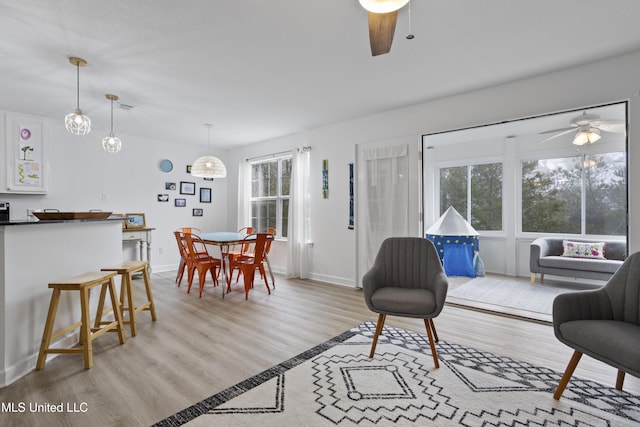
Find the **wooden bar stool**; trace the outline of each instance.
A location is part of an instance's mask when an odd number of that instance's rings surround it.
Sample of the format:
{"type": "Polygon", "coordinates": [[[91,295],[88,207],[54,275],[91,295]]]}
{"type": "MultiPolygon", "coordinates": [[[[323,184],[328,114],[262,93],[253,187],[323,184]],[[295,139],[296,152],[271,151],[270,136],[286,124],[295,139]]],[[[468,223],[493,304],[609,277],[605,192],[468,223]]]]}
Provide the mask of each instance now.
{"type": "Polygon", "coordinates": [[[120,301],[123,314],[128,313],[128,319],[123,320],[124,325],[129,323],[132,337],[137,335],[136,326],[136,314],[141,311],[145,310],[150,311],[152,320],[156,321],[156,315],[147,267],[148,261],[145,260],[141,261],[125,261],[121,264],[117,266],[102,269],[102,271],[110,271],[121,275],[121,282],[120,301]],[[132,277],[134,273],[142,273],[146,291],[147,301],[136,308],[134,301],[132,277]]]}
{"type": "Polygon", "coordinates": [[[47,354],[57,353],[61,354],[80,353],[84,354],[84,369],[92,368],[92,341],[104,333],[111,330],[117,331],[121,345],[125,343],[125,337],[121,313],[114,282],[115,272],[91,272],[58,282],[49,283],[48,287],[53,290],[48,313],[36,366],[37,371],[45,367],[47,354]],[[60,297],[62,291],[79,291],[81,307],[81,321],[52,334],[60,297]],[[94,328],[90,327],[90,289],[97,286],[101,286],[101,292],[97,310],[96,318],[101,318],[104,305],[104,299],[108,289],[114,314],[114,320],[94,328]],[[50,348],[51,341],[79,327],[80,329],[80,347],[64,348],[50,348]]]}

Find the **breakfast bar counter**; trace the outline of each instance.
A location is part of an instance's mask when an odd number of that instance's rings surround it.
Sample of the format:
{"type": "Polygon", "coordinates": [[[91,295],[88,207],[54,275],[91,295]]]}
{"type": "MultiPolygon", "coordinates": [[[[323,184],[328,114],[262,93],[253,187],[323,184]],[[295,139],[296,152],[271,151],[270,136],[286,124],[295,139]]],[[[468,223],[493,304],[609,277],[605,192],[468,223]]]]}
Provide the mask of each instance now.
{"type": "MultiPolygon", "coordinates": [[[[103,219],[98,220],[20,221],[0,222],[0,313],[2,313],[0,325],[0,387],[5,386],[34,370],[45,323],[51,293],[48,283],[89,272],[122,262],[122,220],[103,219]]],[[[77,302],[62,298],[60,302],[56,324],[67,325],[80,316],[77,302]]],[[[61,345],[72,343],[78,336],[61,337],[61,345]]],[[[96,306],[99,295],[92,295],[91,306],[96,306]]]]}

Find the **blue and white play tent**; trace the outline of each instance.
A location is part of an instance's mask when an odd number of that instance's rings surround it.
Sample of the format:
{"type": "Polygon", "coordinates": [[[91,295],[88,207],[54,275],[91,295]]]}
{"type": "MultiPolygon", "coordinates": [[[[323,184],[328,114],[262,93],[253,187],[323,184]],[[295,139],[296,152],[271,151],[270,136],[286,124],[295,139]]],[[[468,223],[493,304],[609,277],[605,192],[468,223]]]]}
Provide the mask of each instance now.
{"type": "Polygon", "coordinates": [[[484,275],[484,267],[482,261],[479,256],[479,248],[478,233],[451,205],[436,222],[426,230],[426,238],[433,242],[445,270],[446,276],[460,276],[473,277],[484,275]]]}

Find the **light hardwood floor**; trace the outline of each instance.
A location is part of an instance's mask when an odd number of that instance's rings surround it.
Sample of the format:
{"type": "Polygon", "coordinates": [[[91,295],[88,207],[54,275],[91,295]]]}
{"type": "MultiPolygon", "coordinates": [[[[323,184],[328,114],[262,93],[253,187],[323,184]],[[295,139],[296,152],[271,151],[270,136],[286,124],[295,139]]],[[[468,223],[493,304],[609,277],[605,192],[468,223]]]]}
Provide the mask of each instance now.
{"type": "MultiPolygon", "coordinates": [[[[363,321],[375,321],[376,316],[367,309],[360,290],[309,281],[289,281],[276,276],[276,289],[268,296],[263,283],[256,276],[256,285],[245,302],[242,286],[238,285],[222,301],[220,288],[206,287],[202,298],[198,298],[197,291],[187,295],[185,283],[179,289],[173,281],[175,271],[151,275],[158,320],[152,323],[148,312],[139,313],[138,335],[132,338],[127,334],[127,344],[120,346],[116,334],[109,334],[94,341],[94,367],[84,371],[81,355],[63,355],[49,359],[43,371],[36,371],[0,390],[0,403],[26,404],[25,413],[0,413],[0,426],[142,426],[149,425],[347,330],[363,321]],[[62,403],[87,412],[69,413],[30,413],[29,405],[62,403]]],[[[551,325],[514,319],[447,305],[435,322],[440,339],[468,346],[563,371],[573,351],[556,341],[551,325]]],[[[614,386],[616,370],[584,356],[574,375],[614,386]]],[[[388,325],[425,333],[421,320],[388,317],[388,325]]],[[[627,375],[625,390],[640,394],[640,380],[627,375]]],[[[142,292],[142,280],[135,280],[136,292],[142,292]]]]}

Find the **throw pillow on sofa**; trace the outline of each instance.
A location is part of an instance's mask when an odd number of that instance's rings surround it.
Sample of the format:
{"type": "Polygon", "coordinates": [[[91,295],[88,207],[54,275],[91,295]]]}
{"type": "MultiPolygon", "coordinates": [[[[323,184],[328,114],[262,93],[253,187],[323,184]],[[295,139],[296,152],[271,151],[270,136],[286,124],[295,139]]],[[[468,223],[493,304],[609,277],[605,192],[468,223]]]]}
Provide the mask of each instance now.
{"type": "Polygon", "coordinates": [[[576,242],[567,240],[563,240],[563,252],[562,256],[569,257],[591,258],[596,259],[605,259],[604,253],[606,244],[603,242],[576,242]]]}

